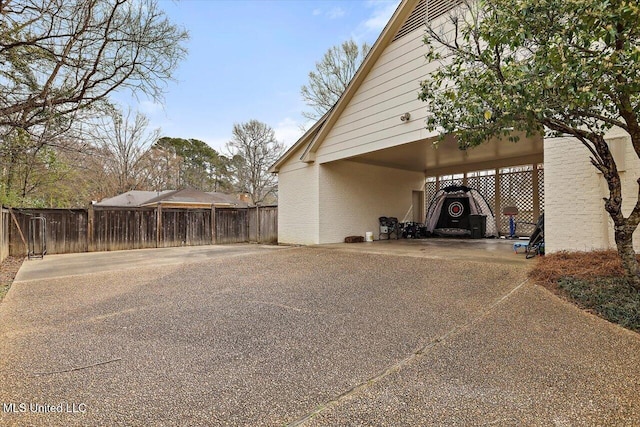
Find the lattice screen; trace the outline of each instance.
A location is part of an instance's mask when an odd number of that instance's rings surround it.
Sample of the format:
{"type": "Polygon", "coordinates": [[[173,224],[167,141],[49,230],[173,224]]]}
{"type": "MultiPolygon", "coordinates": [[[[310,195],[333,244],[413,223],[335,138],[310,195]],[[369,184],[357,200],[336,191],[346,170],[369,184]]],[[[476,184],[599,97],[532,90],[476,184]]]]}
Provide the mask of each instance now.
{"type": "Polygon", "coordinates": [[[439,181],[438,190],[449,186],[462,186],[464,181],[464,174],[458,174],[454,175],[448,175],[439,177],[439,181]]]}
{"type": "Polygon", "coordinates": [[[483,175],[475,174],[469,173],[471,174],[467,174],[467,186],[471,188],[476,189],[485,199],[491,208],[494,214],[496,214],[495,209],[495,181],[496,183],[495,173],[490,175],[483,175]]]}
{"type": "Polygon", "coordinates": [[[425,201],[426,205],[425,212],[427,212],[430,204],[438,190],[437,185],[436,177],[427,177],[425,184],[425,201]]]}
{"type": "Polygon", "coordinates": [[[515,206],[518,210],[518,214],[515,218],[517,224],[516,231],[516,235],[529,235],[533,232],[534,226],[530,224],[538,218],[534,218],[533,193],[533,166],[510,168],[502,169],[499,176],[500,182],[500,206],[497,214],[500,216],[499,227],[501,234],[509,235],[510,231],[509,221],[509,217],[502,214],[504,208],[515,206]]]}
{"type": "Polygon", "coordinates": [[[497,176],[495,170],[487,170],[455,175],[449,175],[437,177],[427,177],[425,184],[425,197],[427,208],[438,190],[451,185],[466,185],[479,191],[485,198],[491,207],[496,218],[497,226],[501,235],[509,235],[509,218],[502,213],[505,206],[517,206],[519,213],[515,218],[517,223],[516,234],[520,236],[527,236],[532,233],[539,214],[544,213],[544,171],[543,164],[538,164],[499,169],[497,176]],[[537,191],[533,187],[537,180],[537,191]],[[499,198],[496,190],[499,184],[499,198]],[[534,181],[534,173],[538,175],[534,181]],[[534,200],[537,193],[538,199],[534,200]]]}

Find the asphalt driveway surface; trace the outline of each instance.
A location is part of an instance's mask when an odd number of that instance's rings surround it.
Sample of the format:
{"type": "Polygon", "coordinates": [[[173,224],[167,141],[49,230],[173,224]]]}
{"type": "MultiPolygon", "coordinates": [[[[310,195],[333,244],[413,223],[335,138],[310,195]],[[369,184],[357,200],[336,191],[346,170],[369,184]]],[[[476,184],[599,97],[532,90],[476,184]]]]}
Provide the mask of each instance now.
{"type": "Polygon", "coordinates": [[[252,247],[191,258],[179,263],[126,263],[94,273],[58,274],[51,278],[22,274],[0,306],[0,425],[515,425],[640,425],[640,337],[572,307],[526,281],[526,264],[493,263],[373,254],[322,248],[293,248],[262,250],[252,247]]]}

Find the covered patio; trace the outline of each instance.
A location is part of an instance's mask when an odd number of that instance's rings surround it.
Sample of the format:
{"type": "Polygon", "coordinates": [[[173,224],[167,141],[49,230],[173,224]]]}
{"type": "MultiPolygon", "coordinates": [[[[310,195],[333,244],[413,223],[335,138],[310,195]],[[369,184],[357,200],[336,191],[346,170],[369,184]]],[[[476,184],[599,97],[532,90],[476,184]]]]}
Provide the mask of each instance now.
{"type": "MultiPolygon", "coordinates": [[[[496,230],[503,236],[511,235],[510,218],[504,214],[506,208],[516,208],[518,214],[514,217],[517,236],[529,236],[534,230],[536,221],[544,210],[543,140],[540,136],[527,138],[523,135],[517,143],[506,139],[490,141],[480,146],[461,151],[453,137],[439,142],[434,138],[389,147],[319,164],[319,229],[318,241],[305,243],[341,243],[346,236],[373,232],[375,241],[380,238],[378,217],[395,217],[401,223],[425,223],[428,206],[439,189],[454,185],[472,187],[482,195],[493,212],[496,230]]],[[[283,237],[282,243],[303,243],[283,237]]],[[[284,202],[283,211],[288,208],[284,202]]],[[[292,222],[300,217],[292,217],[292,222]]]]}

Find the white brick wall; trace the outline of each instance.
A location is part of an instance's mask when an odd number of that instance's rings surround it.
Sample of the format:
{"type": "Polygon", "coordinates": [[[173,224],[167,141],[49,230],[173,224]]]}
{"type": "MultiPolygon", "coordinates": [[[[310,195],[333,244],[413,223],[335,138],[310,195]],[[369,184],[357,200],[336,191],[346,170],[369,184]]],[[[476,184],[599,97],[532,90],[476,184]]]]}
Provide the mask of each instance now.
{"type": "Polygon", "coordinates": [[[406,221],[412,221],[412,190],[422,191],[424,184],[424,173],[406,171],[348,161],[339,161],[320,165],[320,216],[320,243],[329,243],[342,242],[347,235],[364,235],[368,231],[374,232],[374,239],[379,239],[379,226],[378,217],[383,216],[395,216],[401,221],[407,216],[406,221]]]}
{"type": "MultiPolygon", "coordinates": [[[[630,214],[638,199],[638,185],[637,181],[640,176],[640,162],[632,146],[630,137],[622,131],[613,130],[607,136],[620,171],[622,183],[623,211],[624,215],[630,214]]],[[[640,251],[640,230],[636,230],[634,234],[634,246],[636,251],[640,251]]],[[[609,220],[610,225],[609,230],[609,237],[612,247],[615,245],[613,230],[613,222],[609,220]]]]}
{"type": "Polygon", "coordinates": [[[278,175],[278,243],[297,244],[318,244],[318,232],[319,228],[318,221],[318,166],[314,164],[307,164],[299,161],[300,154],[296,153],[289,162],[282,167],[278,175]]]}
{"type": "MultiPolygon", "coordinates": [[[[562,250],[586,250],[615,248],[612,223],[604,207],[603,197],[609,196],[605,178],[589,162],[590,153],[580,142],[573,138],[548,138],[544,143],[545,185],[545,241],[546,251],[550,253],[562,250]]],[[[628,214],[637,200],[638,185],[635,181],[640,175],[640,162],[635,154],[628,138],[618,132],[614,131],[607,135],[607,140],[611,141],[613,154],[617,162],[622,166],[620,175],[623,182],[623,213],[628,214]]],[[[640,232],[635,232],[634,237],[636,250],[640,249],[640,232]]]]}

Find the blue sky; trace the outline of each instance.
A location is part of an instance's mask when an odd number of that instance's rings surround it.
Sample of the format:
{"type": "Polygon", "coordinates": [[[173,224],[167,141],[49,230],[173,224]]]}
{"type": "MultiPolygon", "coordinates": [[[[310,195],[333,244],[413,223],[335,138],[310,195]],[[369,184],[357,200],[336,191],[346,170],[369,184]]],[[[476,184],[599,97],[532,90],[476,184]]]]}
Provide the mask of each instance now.
{"type": "Polygon", "coordinates": [[[373,44],[398,4],[400,0],[339,0],[327,1],[285,0],[263,1],[184,0],[178,1],[160,0],[160,5],[173,22],[186,28],[190,34],[188,57],[180,66],[176,75],[177,82],[168,84],[164,106],[143,99],[133,106],[150,118],[152,127],[161,129],[164,136],[201,139],[220,152],[224,152],[224,145],[230,139],[233,124],[255,119],[265,122],[276,130],[276,138],[288,146],[292,145],[302,133],[300,126],[306,123],[300,113],[307,108],[300,96],[300,87],[307,82],[308,73],[315,69],[315,64],[330,47],[351,38],[359,43],[366,41],[373,44]]]}

